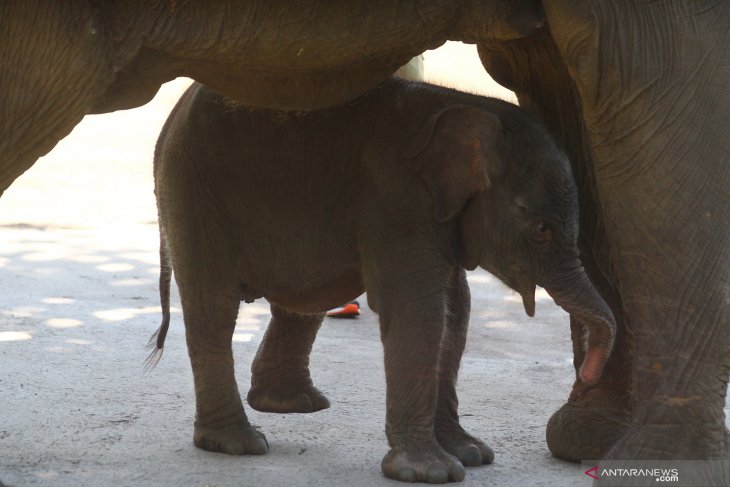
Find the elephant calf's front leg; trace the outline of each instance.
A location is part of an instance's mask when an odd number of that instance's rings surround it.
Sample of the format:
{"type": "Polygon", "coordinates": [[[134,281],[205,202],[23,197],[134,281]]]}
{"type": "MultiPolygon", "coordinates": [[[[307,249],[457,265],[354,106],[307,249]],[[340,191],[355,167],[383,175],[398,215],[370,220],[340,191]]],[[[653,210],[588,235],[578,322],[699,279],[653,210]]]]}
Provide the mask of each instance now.
{"type": "Polygon", "coordinates": [[[412,294],[401,290],[397,293],[389,292],[382,293],[378,298],[382,340],[384,345],[387,394],[386,432],[391,449],[384,458],[381,465],[384,475],[401,481],[439,483],[464,480],[465,471],[458,459],[447,452],[438,442],[435,435],[434,422],[438,391],[438,361],[444,326],[445,308],[445,292],[439,296],[428,292],[424,299],[414,299],[412,294]],[[388,296],[386,304],[382,296],[388,296]]]}
{"type": "Polygon", "coordinates": [[[301,314],[289,311],[272,303],[271,307],[272,317],[252,365],[251,387],[247,397],[249,405],[258,411],[282,413],[309,413],[329,408],[330,404],[326,396],[313,385],[308,367],[310,351],[325,314],[301,314]]]}
{"type": "Polygon", "coordinates": [[[481,440],[467,433],[460,424],[458,414],[458,400],[456,392],[456,384],[461,358],[465,347],[470,313],[470,294],[464,269],[459,269],[454,272],[448,294],[448,310],[439,359],[439,381],[438,400],[435,421],[435,434],[438,442],[447,452],[457,457],[464,466],[479,466],[492,463],[494,459],[494,451],[481,440]]]}

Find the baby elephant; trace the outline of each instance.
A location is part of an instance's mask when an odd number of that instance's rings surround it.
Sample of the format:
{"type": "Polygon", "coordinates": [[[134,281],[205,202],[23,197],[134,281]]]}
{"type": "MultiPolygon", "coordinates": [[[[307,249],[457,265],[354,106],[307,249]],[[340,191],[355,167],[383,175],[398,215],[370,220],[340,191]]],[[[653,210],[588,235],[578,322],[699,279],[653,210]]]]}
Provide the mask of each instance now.
{"type": "MultiPolygon", "coordinates": [[[[579,374],[585,382],[596,382],[612,348],[615,326],[611,312],[592,287],[582,267],[577,250],[578,197],[567,161],[543,129],[519,108],[505,102],[420,83],[393,78],[351,103],[318,112],[290,113],[236,106],[202,85],[194,85],[183,96],[168,119],[157,144],[154,172],[164,254],[168,251],[179,287],[196,392],[195,444],[201,448],[235,454],[263,454],[269,448],[264,436],[248,423],[235,381],[231,342],[240,301],[264,297],[271,303],[272,321],[253,365],[251,406],[267,411],[313,411],[330,405],[309,379],[308,355],[325,311],[366,292],[369,306],[379,315],[387,384],[386,434],[391,448],[381,463],[385,476],[406,481],[448,482],[464,479],[464,467],[492,462],[492,450],[459,426],[455,385],[467,333],[470,297],[464,270],[481,266],[521,294],[527,315],[533,316],[535,284],[545,287],[555,301],[585,325],[585,359],[579,374]]],[[[156,344],[160,352],[169,319],[167,311],[156,344]]],[[[170,274],[163,271],[163,302],[170,274]]]]}

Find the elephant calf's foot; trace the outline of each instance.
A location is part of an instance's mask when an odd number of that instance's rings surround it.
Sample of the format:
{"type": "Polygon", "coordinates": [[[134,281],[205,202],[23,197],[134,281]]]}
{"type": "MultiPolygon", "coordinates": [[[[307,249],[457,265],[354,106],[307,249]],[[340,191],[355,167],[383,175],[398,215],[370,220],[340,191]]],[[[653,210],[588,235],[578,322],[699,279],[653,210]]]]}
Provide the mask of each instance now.
{"type": "Polygon", "coordinates": [[[310,385],[304,388],[293,386],[289,388],[285,386],[270,387],[261,385],[251,387],[247,396],[247,400],[250,406],[254,409],[262,412],[283,413],[310,413],[329,408],[330,403],[326,396],[314,386],[310,385]]]}
{"type": "Polygon", "coordinates": [[[219,428],[213,428],[196,424],[194,432],[194,444],[198,447],[202,449],[236,455],[262,455],[267,453],[269,448],[268,443],[263,433],[260,432],[254,427],[249,424],[235,424],[219,428]]]}
{"type": "Polygon", "coordinates": [[[441,430],[436,432],[437,441],[445,451],[459,459],[463,466],[468,467],[479,466],[493,463],[495,455],[491,447],[479,439],[474,437],[463,430],[459,425],[450,428],[441,430]]]}
{"type": "Polygon", "coordinates": [[[385,476],[396,480],[408,482],[419,482],[436,483],[457,482],[462,481],[465,476],[465,469],[458,459],[449,454],[437,445],[417,447],[396,447],[391,449],[382,460],[381,467],[385,476]]]}
{"type": "Polygon", "coordinates": [[[553,455],[564,460],[576,462],[592,459],[601,459],[628,428],[631,423],[631,414],[628,408],[628,396],[612,388],[599,386],[569,401],[553,414],[548,423],[546,433],[548,447],[553,455]]]}

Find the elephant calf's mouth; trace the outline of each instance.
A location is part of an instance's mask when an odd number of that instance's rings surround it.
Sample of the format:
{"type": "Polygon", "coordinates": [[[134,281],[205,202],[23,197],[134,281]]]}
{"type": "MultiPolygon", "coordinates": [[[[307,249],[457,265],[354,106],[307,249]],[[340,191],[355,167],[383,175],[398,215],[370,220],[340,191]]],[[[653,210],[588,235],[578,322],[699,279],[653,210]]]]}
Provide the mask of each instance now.
{"type": "Polygon", "coordinates": [[[535,302],[536,282],[530,278],[524,268],[518,264],[511,265],[512,276],[517,276],[507,281],[509,287],[516,291],[521,296],[525,313],[532,318],[535,314],[535,302]]]}
{"type": "Polygon", "coordinates": [[[522,287],[516,291],[522,296],[523,306],[526,314],[530,317],[534,317],[535,313],[535,298],[536,284],[526,285],[522,287]]]}

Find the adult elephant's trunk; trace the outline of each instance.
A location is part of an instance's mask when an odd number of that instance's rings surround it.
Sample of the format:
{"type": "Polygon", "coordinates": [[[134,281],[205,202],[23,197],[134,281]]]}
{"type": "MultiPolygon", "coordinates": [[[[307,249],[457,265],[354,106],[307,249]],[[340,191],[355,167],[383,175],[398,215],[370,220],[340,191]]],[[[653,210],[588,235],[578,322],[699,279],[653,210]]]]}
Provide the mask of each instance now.
{"type": "Polygon", "coordinates": [[[584,339],[585,357],[579,371],[580,378],[584,383],[591,384],[597,382],[613,346],[616,329],[615,319],[609,307],[595,289],[588,278],[582,266],[578,265],[568,273],[561,273],[561,277],[545,283],[545,289],[558,305],[573,316],[583,327],[585,332],[584,339]]]}

